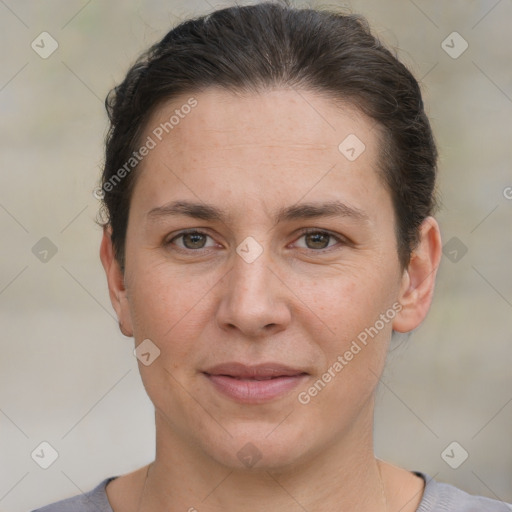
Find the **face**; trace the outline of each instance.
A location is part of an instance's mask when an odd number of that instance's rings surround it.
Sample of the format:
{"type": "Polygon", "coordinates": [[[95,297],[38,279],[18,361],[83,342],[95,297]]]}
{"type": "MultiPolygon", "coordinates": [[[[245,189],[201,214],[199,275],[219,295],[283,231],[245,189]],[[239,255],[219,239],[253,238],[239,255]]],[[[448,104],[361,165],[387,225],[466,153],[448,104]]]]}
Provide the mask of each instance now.
{"type": "Polygon", "coordinates": [[[157,142],[140,164],[131,202],[126,239],[126,269],[123,277],[114,261],[106,256],[109,239],[105,234],[102,258],[109,278],[111,296],[125,334],[133,335],[137,345],[149,338],[150,353],[160,355],[148,365],[138,362],[143,383],[156,409],[157,425],[178,443],[230,467],[242,467],[246,451],[260,466],[277,467],[302,460],[357,433],[371,431],[372,399],[382,369],[391,332],[416,327],[406,306],[412,277],[399,266],[392,200],[378,173],[378,136],[372,122],[350,107],[341,108],[312,92],[281,89],[241,97],[222,90],[210,89],[193,96],[198,102],[160,142],[154,131],[188,101],[188,96],[162,106],[152,115],[142,140],[149,136],[157,142]],[[350,135],[352,144],[338,146],[350,135]]]}

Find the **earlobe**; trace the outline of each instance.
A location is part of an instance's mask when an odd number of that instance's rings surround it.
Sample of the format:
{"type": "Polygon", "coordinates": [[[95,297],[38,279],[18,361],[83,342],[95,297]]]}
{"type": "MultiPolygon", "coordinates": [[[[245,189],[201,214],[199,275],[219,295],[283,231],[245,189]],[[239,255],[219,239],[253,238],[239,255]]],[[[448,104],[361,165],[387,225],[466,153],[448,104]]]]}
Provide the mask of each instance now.
{"type": "Polygon", "coordinates": [[[111,227],[106,225],[103,229],[103,235],[100,247],[100,258],[106,274],[110,299],[113,307],[117,315],[120,329],[123,334],[128,337],[133,336],[133,331],[129,306],[124,279],[124,275],[116,258],[111,237],[111,227]]]}
{"type": "Polygon", "coordinates": [[[399,332],[408,332],[419,326],[426,316],[431,304],[435,283],[435,279],[441,256],[441,239],[439,225],[433,217],[427,217],[420,227],[420,239],[417,247],[413,252],[407,269],[404,271],[398,300],[402,306],[400,313],[394,318],[393,329],[399,332]]]}

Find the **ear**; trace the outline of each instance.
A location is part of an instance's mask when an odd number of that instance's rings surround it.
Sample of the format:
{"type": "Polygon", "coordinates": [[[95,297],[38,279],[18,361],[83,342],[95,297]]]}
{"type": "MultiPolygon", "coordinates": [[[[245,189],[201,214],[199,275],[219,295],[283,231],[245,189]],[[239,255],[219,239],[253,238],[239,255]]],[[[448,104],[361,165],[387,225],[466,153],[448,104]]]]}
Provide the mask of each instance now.
{"type": "Polygon", "coordinates": [[[110,226],[103,227],[103,235],[100,248],[100,258],[106,274],[111,302],[118,318],[120,330],[124,335],[129,337],[133,336],[133,330],[129,305],[124,280],[124,275],[115,256],[114,249],[112,243],[110,226]]]}
{"type": "Polygon", "coordinates": [[[420,226],[420,240],[416,249],[412,252],[409,264],[403,275],[398,300],[403,307],[393,321],[393,330],[400,332],[409,332],[419,326],[426,316],[431,304],[437,271],[440,262],[442,246],[439,225],[433,217],[427,217],[420,226]]]}

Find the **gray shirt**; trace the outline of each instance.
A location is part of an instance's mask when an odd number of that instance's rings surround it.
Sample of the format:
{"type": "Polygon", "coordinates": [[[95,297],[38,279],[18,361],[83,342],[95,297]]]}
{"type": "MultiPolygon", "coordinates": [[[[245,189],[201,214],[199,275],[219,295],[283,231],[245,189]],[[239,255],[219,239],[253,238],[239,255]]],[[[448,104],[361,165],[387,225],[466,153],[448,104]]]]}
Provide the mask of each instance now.
{"type": "MultiPolygon", "coordinates": [[[[502,502],[483,497],[470,495],[463,491],[451,485],[437,482],[424,473],[414,472],[418,476],[422,477],[426,483],[424,493],[417,512],[512,512],[512,505],[502,502]]],[[[48,505],[31,512],[113,512],[108,500],[105,488],[108,483],[118,477],[111,477],[104,480],[89,492],[48,505]]]]}

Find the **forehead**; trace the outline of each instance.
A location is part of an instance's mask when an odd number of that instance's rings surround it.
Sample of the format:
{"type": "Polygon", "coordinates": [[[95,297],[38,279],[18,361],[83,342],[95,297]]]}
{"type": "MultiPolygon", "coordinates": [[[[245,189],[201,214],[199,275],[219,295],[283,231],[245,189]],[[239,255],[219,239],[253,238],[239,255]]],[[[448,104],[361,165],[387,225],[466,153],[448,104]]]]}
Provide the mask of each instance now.
{"type": "Polygon", "coordinates": [[[338,145],[349,135],[355,135],[369,150],[366,156],[372,156],[376,136],[374,123],[348,102],[336,101],[308,90],[277,88],[248,93],[233,92],[222,88],[209,88],[196,94],[183,95],[160,105],[153,113],[146,127],[148,133],[163,128],[162,136],[172,145],[172,137],[165,137],[171,134],[178,135],[180,140],[173,149],[181,153],[190,147],[199,150],[204,147],[221,146],[225,149],[262,144],[268,147],[278,147],[282,151],[288,149],[293,151],[308,150],[336,150],[333,156],[340,157],[338,145]],[[163,126],[172,118],[173,127],[163,126]],[[192,108],[187,107],[193,100],[197,105],[192,108]]]}
{"type": "Polygon", "coordinates": [[[296,202],[307,195],[307,199],[336,199],[339,192],[356,200],[371,192],[370,197],[386,195],[378,170],[378,134],[374,123],[349,104],[337,103],[312,91],[293,89],[273,89],[257,93],[237,94],[224,89],[212,88],[193,94],[186,94],[162,104],[153,112],[146,126],[143,138],[151,137],[155,142],[155,146],[137,169],[139,183],[135,188],[134,196],[143,194],[148,204],[163,204],[172,188],[173,194],[183,193],[204,200],[208,197],[222,199],[258,196],[263,207],[273,202],[296,202]]]}

